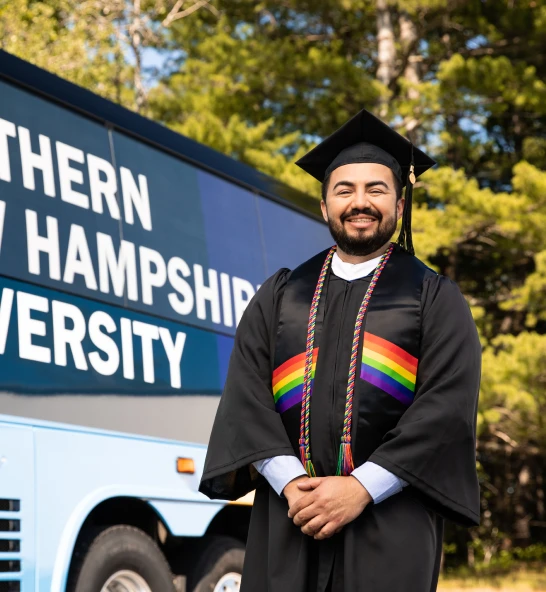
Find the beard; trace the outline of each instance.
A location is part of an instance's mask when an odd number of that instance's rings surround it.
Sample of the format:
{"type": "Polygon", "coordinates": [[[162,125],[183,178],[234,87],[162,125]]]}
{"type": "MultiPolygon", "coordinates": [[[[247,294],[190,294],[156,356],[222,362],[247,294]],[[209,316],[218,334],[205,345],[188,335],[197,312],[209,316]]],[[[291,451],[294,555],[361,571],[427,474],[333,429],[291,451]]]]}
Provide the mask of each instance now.
{"type": "Polygon", "coordinates": [[[375,252],[385,245],[392,237],[396,230],[397,224],[396,215],[385,217],[378,211],[371,208],[364,208],[362,209],[353,209],[349,212],[342,214],[339,220],[328,219],[328,226],[331,234],[335,242],[342,251],[348,255],[355,256],[366,256],[375,252]],[[348,233],[344,225],[344,221],[349,218],[360,214],[374,217],[377,221],[377,227],[375,231],[365,230],[356,230],[351,234],[348,233]]]}

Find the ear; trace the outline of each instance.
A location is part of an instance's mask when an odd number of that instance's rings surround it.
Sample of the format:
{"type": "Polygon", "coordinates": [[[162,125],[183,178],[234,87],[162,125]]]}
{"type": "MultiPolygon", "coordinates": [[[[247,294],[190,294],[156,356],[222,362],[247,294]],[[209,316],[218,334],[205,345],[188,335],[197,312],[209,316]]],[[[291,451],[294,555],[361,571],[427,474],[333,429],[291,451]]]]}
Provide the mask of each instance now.
{"type": "Polygon", "coordinates": [[[403,214],[404,209],[405,199],[403,196],[402,198],[398,200],[396,205],[397,217],[397,221],[401,219],[403,214]]]}
{"type": "Polygon", "coordinates": [[[320,200],[322,201],[320,202],[322,214],[325,221],[326,222],[328,222],[328,215],[327,208],[326,204],[324,200],[320,200]]]}

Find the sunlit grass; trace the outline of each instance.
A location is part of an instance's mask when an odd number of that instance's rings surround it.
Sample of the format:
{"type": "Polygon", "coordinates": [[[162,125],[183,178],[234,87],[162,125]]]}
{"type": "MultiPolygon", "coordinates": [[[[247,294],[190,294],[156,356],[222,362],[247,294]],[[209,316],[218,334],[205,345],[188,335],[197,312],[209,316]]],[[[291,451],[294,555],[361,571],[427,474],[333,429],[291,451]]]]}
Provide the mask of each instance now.
{"type": "Polygon", "coordinates": [[[458,577],[444,577],[440,579],[440,583],[438,587],[438,592],[455,592],[459,591],[464,592],[546,592],[546,567],[544,571],[520,571],[504,575],[476,577],[478,576],[458,577]]]}

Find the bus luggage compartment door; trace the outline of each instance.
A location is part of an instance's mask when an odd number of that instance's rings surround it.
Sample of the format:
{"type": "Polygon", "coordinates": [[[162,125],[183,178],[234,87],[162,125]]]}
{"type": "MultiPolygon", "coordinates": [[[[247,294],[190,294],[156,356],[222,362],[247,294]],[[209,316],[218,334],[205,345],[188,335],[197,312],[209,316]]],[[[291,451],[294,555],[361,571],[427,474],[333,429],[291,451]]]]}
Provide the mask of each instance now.
{"type": "Polygon", "coordinates": [[[31,591],[35,589],[35,575],[36,563],[35,552],[34,481],[34,454],[33,431],[31,427],[12,425],[0,422],[0,589],[16,592],[20,590],[31,591]]]}

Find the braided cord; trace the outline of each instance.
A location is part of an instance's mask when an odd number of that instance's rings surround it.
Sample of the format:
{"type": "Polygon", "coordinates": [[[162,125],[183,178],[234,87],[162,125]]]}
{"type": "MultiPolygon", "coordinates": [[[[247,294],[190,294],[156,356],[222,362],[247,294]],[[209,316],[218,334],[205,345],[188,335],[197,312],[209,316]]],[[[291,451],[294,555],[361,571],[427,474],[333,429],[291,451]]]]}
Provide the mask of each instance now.
{"type": "MultiPolygon", "coordinates": [[[[395,247],[391,244],[380,260],[361,304],[355,324],[351,354],[343,428],[336,475],[348,476],[354,469],[354,464],[352,454],[352,419],[354,392],[358,351],[363,320],[367,311],[370,300],[379,278],[389,259],[395,247]]],[[[313,361],[315,330],[318,307],[329,267],[336,249],[335,245],[329,251],[322,268],[312,301],[309,317],[306,347],[306,353],[302,400],[299,442],[301,461],[309,477],[315,477],[316,473],[311,459],[310,442],[310,416],[311,378],[313,361]]]]}
{"type": "Polygon", "coordinates": [[[362,302],[356,319],[350,361],[348,380],[346,401],[342,437],[339,454],[336,475],[349,475],[354,469],[351,444],[352,438],[352,422],[354,391],[359,343],[363,321],[372,295],[378,280],[389,259],[394,247],[392,243],[383,255],[374,273],[362,302]]]}
{"type": "Polygon", "coordinates": [[[331,261],[336,249],[335,245],[329,251],[322,268],[312,301],[309,317],[306,347],[306,355],[303,388],[300,429],[300,437],[299,441],[301,461],[308,475],[311,477],[316,477],[315,469],[311,460],[310,445],[310,409],[311,387],[311,379],[313,360],[315,329],[318,307],[323,288],[331,261]]]}

